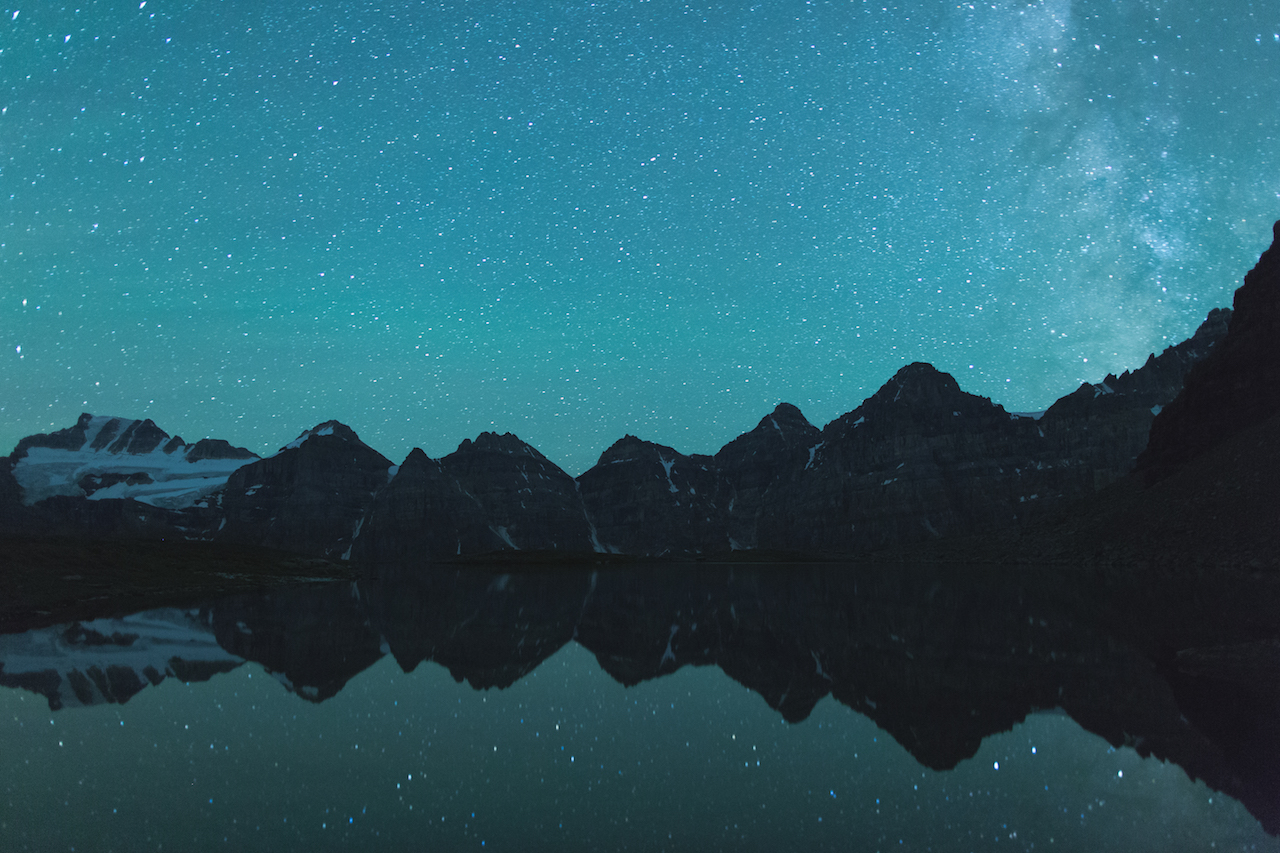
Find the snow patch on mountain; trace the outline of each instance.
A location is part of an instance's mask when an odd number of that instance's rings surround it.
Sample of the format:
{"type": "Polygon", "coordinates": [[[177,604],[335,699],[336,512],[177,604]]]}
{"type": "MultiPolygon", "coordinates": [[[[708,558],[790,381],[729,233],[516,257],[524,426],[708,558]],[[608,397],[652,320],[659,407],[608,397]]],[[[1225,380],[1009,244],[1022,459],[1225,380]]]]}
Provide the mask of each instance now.
{"type": "Polygon", "coordinates": [[[202,442],[191,446],[162,432],[150,422],[103,416],[83,415],[75,427],[49,437],[37,437],[18,446],[12,472],[23,492],[23,503],[29,506],[50,497],[61,495],[99,500],[131,498],[157,507],[178,508],[190,506],[223,486],[232,472],[259,457],[249,452],[220,442],[202,442]],[[163,436],[144,452],[136,452],[138,446],[125,440],[149,428],[154,436],[163,436]],[[210,444],[219,445],[211,453],[210,444]]]}
{"type": "Polygon", "coordinates": [[[300,448],[309,438],[315,436],[327,436],[332,435],[336,432],[334,426],[330,424],[326,424],[319,427],[305,431],[294,440],[282,448],[281,451],[300,448]]]}

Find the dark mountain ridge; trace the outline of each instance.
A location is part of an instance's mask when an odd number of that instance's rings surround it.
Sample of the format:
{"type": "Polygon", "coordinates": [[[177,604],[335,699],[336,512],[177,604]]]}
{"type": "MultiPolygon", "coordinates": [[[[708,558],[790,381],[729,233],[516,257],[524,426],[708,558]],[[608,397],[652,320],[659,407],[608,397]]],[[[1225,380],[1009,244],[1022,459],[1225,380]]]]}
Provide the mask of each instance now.
{"type": "Polygon", "coordinates": [[[1229,437],[1280,414],[1280,292],[1280,220],[1273,227],[1273,241],[1236,292],[1230,330],[1218,352],[1186,377],[1184,391],[1152,425],[1150,444],[1137,465],[1148,482],[1158,481],[1229,437]]]}
{"type": "Polygon", "coordinates": [[[513,434],[483,433],[437,461],[416,450],[398,467],[337,421],[321,423],[265,459],[210,438],[188,447],[149,422],[84,416],[70,429],[24,438],[0,467],[0,532],[27,535],[200,539],[366,562],[440,559],[501,550],[589,551],[639,555],[672,555],[745,550],[852,554],[947,535],[1016,528],[1053,503],[1085,496],[1126,474],[1144,445],[1151,418],[1180,392],[1182,377],[1224,337],[1229,311],[1216,308],[1193,337],[1150,358],[1142,368],[1077,389],[1039,418],[1011,414],[991,400],[964,392],[954,378],[923,362],[906,365],[864,403],[820,429],[785,402],[712,456],[690,455],[628,434],[604,451],[594,466],[575,479],[513,434]],[[152,481],[134,459],[180,449],[188,460],[236,460],[218,488],[164,502],[101,490],[152,481]],[[68,479],[50,495],[27,489],[41,463],[47,480],[68,479]],[[36,448],[72,454],[65,460],[32,459],[36,448]]]}
{"type": "Polygon", "coordinates": [[[513,434],[483,433],[437,461],[415,449],[400,467],[364,444],[350,428],[336,422],[322,423],[264,460],[209,439],[189,448],[149,422],[82,416],[72,429],[24,439],[0,468],[0,532],[10,535],[193,539],[265,547],[365,563],[434,561],[496,551],[597,552],[643,556],[712,554],[740,550],[817,554],[856,554],[966,536],[1022,530],[1126,478],[1153,435],[1141,469],[1152,482],[1211,440],[1280,411],[1280,362],[1272,345],[1280,313],[1275,282],[1280,249],[1270,248],[1236,296],[1236,312],[1215,308],[1191,338],[1150,357],[1142,367],[1080,386],[1040,415],[1012,414],[989,399],[964,392],[954,378],[923,362],[906,365],[860,405],[819,429],[786,402],[712,456],[691,455],[628,434],[604,451],[594,466],[575,479],[513,434]],[[185,467],[155,461],[182,448],[186,466],[208,465],[203,454],[217,458],[224,481],[191,478],[185,467]]]}

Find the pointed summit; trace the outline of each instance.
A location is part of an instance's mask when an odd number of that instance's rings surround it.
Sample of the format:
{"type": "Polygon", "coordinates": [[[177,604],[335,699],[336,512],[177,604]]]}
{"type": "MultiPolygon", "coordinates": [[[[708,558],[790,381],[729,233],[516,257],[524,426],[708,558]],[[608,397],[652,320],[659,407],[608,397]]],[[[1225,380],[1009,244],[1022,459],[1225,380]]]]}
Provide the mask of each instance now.
{"type": "Polygon", "coordinates": [[[964,405],[965,399],[973,397],[963,392],[955,379],[949,374],[937,370],[933,365],[923,362],[914,362],[903,367],[866,402],[875,405],[893,404],[929,408],[944,408],[958,403],[964,405]]]}
{"type": "Polygon", "coordinates": [[[761,420],[757,428],[768,426],[784,434],[793,433],[807,434],[818,430],[808,421],[799,408],[789,403],[783,402],[778,404],[770,415],[761,420]]]}
{"type": "Polygon", "coordinates": [[[475,440],[465,439],[461,442],[455,453],[501,453],[513,455],[532,456],[540,460],[545,460],[545,456],[511,432],[500,434],[493,432],[481,432],[475,440]]]}
{"type": "Polygon", "coordinates": [[[728,547],[734,551],[758,546],[757,528],[767,494],[781,480],[804,465],[821,443],[821,431],[807,420],[798,408],[788,403],[780,403],[770,414],[761,419],[756,427],[725,445],[713,458],[720,475],[717,503],[726,515],[728,547]]]}
{"type": "Polygon", "coordinates": [[[340,557],[346,553],[374,494],[389,483],[394,467],[391,461],[363,443],[352,429],[337,421],[327,421],[305,432],[274,455],[237,468],[217,497],[226,522],[215,534],[215,540],[253,544],[327,557],[340,557]]]}
{"type": "Polygon", "coordinates": [[[481,507],[485,523],[497,542],[490,549],[592,551],[591,534],[575,482],[569,475],[534,448],[511,433],[483,432],[474,441],[464,440],[456,451],[440,460],[441,470],[454,481],[456,488],[481,507]]]}
{"type": "Polygon", "coordinates": [[[730,476],[737,476],[737,469],[755,464],[758,458],[771,460],[771,467],[777,467],[787,455],[787,451],[802,447],[807,448],[820,440],[820,430],[808,421],[796,406],[785,402],[777,405],[772,412],[761,419],[755,428],[739,436],[720,449],[714,456],[717,466],[732,472],[730,476]]]}
{"type": "Polygon", "coordinates": [[[483,432],[474,440],[464,439],[456,451],[440,459],[441,469],[465,484],[476,480],[472,487],[478,492],[492,490],[500,482],[514,494],[530,491],[529,485],[535,481],[555,482],[572,490],[573,479],[533,447],[512,433],[499,434],[491,432],[483,432]],[[490,479],[495,483],[485,485],[480,482],[490,479]]]}
{"type": "Polygon", "coordinates": [[[668,447],[627,435],[605,451],[597,464],[577,478],[577,484],[589,522],[594,526],[597,541],[603,549],[624,553],[645,554],[693,552],[718,539],[715,502],[717,476],[712,458],[700,455],[688,456],[668,447]]]}
{"type": "Polygon", "coordinates": [[[619,439],[602,453],[597,462],[597,467],[609,464],[614,464],[630,461],[651,455],[653,450],[660,452],[666,451],[670,454],[679,454],[674,449],[647,441],[627,433],[623,438],[619,439]]]}
{"type": "Polygon", "coordinates": [[[964,392],[953,377],[924,362],[916,362],[903,367],[884,385],[856,409],[840,417],[822,429],[823,437],[828,442],[848,437],[860,429],[904,433],[914,431],[919,424],[925,434],[951,431],[955,425],[954,418],[979,419],[1008,418],[1006,411],[988,399],[964,392]]]}
{"type": "Polygon", "coordinates": [[[279,452],[300,448],[309,438],[325,436],[334,436],[343,441],[356,443],[365,446],[353,429],[337,420],[329,420],[301,433],[298,437],[288,444],[281,448],[279,452]]]}

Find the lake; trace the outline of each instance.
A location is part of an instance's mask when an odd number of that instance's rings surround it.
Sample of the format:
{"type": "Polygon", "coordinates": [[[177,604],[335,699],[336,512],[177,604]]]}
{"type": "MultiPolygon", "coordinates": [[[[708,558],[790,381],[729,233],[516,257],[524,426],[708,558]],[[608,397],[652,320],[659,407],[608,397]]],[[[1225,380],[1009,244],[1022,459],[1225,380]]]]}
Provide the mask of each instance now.
{"type": "Polygon", "coordinates": [[[1191,579],[1125,580],[1060,572],[929,567],[661,565],[623,569],[498,571],[480,567],[385,571],[359,582],[319,584],[0,636],[0,802],[0,847],[9,850],[381,849],[618,850],[1280,850],[1274,611],[1269,589],[1191,579]]]}

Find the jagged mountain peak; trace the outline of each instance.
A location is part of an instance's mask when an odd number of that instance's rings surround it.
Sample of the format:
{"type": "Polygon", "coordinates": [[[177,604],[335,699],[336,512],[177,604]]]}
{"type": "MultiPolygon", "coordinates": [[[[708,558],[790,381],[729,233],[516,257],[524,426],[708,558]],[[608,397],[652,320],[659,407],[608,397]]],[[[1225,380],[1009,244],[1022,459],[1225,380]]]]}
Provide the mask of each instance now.
{"type": "MultiPolygon", "coordinates": [[[[83,414],[69,429],[26,438],[0,468],[0,529],[24,529],[30,519],[71,529],[89,519],[104,528],[145,522],[157,530],[326,555],[350,556],[367,521],[375,544],[359,548],[361,560],[381,554],[404,558],[452,556],[504,548],[593,548],[640,554],[747,548],[852,552],[963,530],[997,529],[1023,523],[1050,505],[1093,491],[1129,471],[1155,416],[1180,388],[1187,370],[1210,353],[1233,357],[1227,379],[1256,379],[1248,399],[1270,400],[1268,388],[1279,384],[1267,316],[1249,315],[1262,331],[1240,337],[1247,324],[1218,309],[1210,313],[1193,338],[1150,358],[1145,367],[1081,387],[1034,421],[964,391],[954,377],[923,361],[905,365],[861,405],[819,430],[792,404],[780,402],[749,431],[725,445],[714,457],[687,453],[628,434],[610,445],[591,469],[574,479],[512,433],[483,432],[438,461],[415,447],[399,468],[360,440],[351,428],[333,419],[306,430],[274,456],[244,464],[253,454],[212,438],[190,446],[148,421],[83,414]],[[137,514],[136,508],[94,504],[104,497],[132,497],[173,513],[137,514]],[[1217,338],[1229,319],[1234,347],[1217,338]],[[50,497],[60,498],[30,513],[25,509],[50,497]]],[[[1280,264],[1280,252],[1272,248],[1248,277],[1236,305],[1271,304],[1278,289],[1268,284],[1280,264]]]]}
{"type": "Polygon", "coordinates": [[[223,440],[205,439],[192,446],[160,429],[153,421],[94,415],[82,412],[74,426],[46,435],[32,435],[21,440],[11,456],[13,476],[22,489],[22,502],[28,506],[54,496],[83,497],[93,500],[129,498],[160,507],[188,507],[223,484],[233,470],[259,457],[246,449],[234,447],[223,440]]]}
{"type": "Polygon", "coordinates": [[[333,436],[345,441],[363,444],[354,430],[337,420],[329,420],[303,432],[293,441],[281,448],[279,452],[297,449],[310,439],[314,437],[333,436]]]}
{"type": "Polygon", "coordinates": [[[796,419],[800,419],[807,423],[809,423],[800,409],[796,406],[787,402],[779,402],[771,413],[774,418],[785,418],[789,420],[796,419]]]}
{"type": "Polygon", "coordinates": [[[627,434],[604,451],[597,462],[596,466],[630,461],[641,458],[653,457],[666,455],[674,457],[684,455],[669,447],[661,445],[627,434]]]}
{"type": "Polygon", "coordinates": [[[938,370],[931,364],[924,362],[914,362],[903,367],[869,399],[868,403],[888,403],[941,408],[972,396],[963,391],[953,376],[938,370]]]}
{"type": "MultiPolygon", "coordinates": [[[[79,416],[75,425],[49,434],[37,434],[23,438],[10,456],[16,462],[30,455],[31,451],[38,448],[51,451],[63,451],[109,456],[138,457],[158,454],[191,462],[206,460],[251,460],[259,457],[244,447],[237,447],[224,440],[204,438],[189,446],[180,436],[171,436],[149,419],[131,419],[113,416],[100,416],[85,412],[79,416]]],[[[128,464],[129,460],[123,459],[120,464],[128,464]]]]}
{"type": "MultiPolygon", "coordinates": [[[[501,483],[515,490],[529,486],[531,475],[542,482],[548,477],[560,482],[571,482],[572,478],[530,445],[511,433],[500,434],[484,431],[474,441],[464,440],[456,451],[440,460],[442,470],[466,480],[486,480],[492,486],[501,483]]],[[[476,489],[484,490],[477,484],[476,489]]]]}
{"type": "MultiPolygon", "coordinates": [[[[186,457],[188,461],[196,461],[202,459],[237,459],[250,460],[258,458],[256,454],[242,447],[235,447],[225,440],[205,438],[200,440],[186,450],[186,457]]],[[[182,439],[175,437],[165,449],[166,454],[172,452],[170,448],[176,440],[180,445],[182,439]]]]}
{"type": "Polygon", "coordinates": [[[1191,460],[1240,431],[1280,413],[1280,351],[1274,344],[1280,333],[1280,220],[1273,225],[1273,243],[1262,253],[1256,265],[1244,277],[1242,286],[1236,290],[1227,334],[1203,361],[1189,372],[1180,395],[1159,413],[1152,425],[1148,445],[1137,463],[1148,484],[1164,478],[1191,460]]]}
{"type": "Polygon", "coordinates": [[[421,448],[414,447],[400,464],[389,470],[394,473],[389,475],[389,482],[398,483],[403,486],[406,482],[428,476],[435,477],[441,475],[441,461],[428,456],[421,448]]]}
{"type": "Polygon", "coordinates": [[[514,434],[509,432],[501,434],[494,432],[487,431],[479,434],[474,441],[470,439],[464,439],[454,453],[481,452],[493,452],[520,455],[534,456],[540,460],[544,458],[540,452],[514,434]]]}
{"type": "Polygon", "coordinates": [[[1228,330],[1233,312],[1231,308],[1219,307],[1211,310],[1204,321],[1199,325],[1193,335],[1192,340],[1205,338],[1220,339],[1224,336],[1228,330]]]}
{"type": "Polygon", "coordinates": [[[1277,307],[1280,302],[1280,219],[1273,226],[1273,243],[1263,252],[1254,268],[1246,274],[1242,285],[1235,293],[1233,303],[1234,310],[1232,331],[1241,337],[1251,335],[1257,330],[1273,327],[1280,323],[1277,307]]]}
{"type": "Polygon", "coordinates": [[[949,423],[952,417],[972,417],[983,418],[1005,414],[1004,409],[986,398],[964,392],[954,377],[925,362],[915,362],[905,366],[857,408],[829,423],[821,432],[828,441],[848,435],[867,425],[881,425],[887,420],[895,423],[903,419],[937,419],[939,423],[949,423]]]}
{"type": "Polygon", "coordinates": [[[234,472],[217,498],[224,520],[213,539],[236,543],[251,543],[279,549],[303,551],[330,557],[347,553],[358,525],[376,493],[395,478],[398,470],[390,460],[360,440],[353,429],[332,419],[303,432],[299,437],[272,456],[245,465],[234,472]]]}
{"type": "Polygon", "coordinates": [[[353,429],[337,420],[330,420],[304,431],[294,440],[272,455],[269,459],[283,457],[292,452],[300,452],[305,456],[329,457],[337,453],[342,459],[355,458],[368,461],[376,467],[392,467],[393,463],[376,450],[362,441],[353,429]],[[356,457],[348,457],[347,450],[355,451],[356,457]]]}
{"type": "Polygon", "coordinates": [[[420,448],[414,446],[401,464],[401,470],[408,468],[416,468],[424,466],[425,464],[435,462],[420,448]]]}
{"type": "Polygon", "coordinates": [[[35,434],[25,437],[19,441],[11,455],[15,461],[26,455],[28,450],[33,447],[67,450],[80,450],[86,444],[89,425],[94,417],[91,413],[85,412],[80,415],[75,425],[49,434],[35,434]]]}
{"type": "Polygon", "coordinates": [[[790,403],[782,402],[777,405],[773,411],[759,422],[757,429],[764,427],[775,429],[781,432],[796,431],[806,432],[818,429],[804,416],[799,408],[790,403]]]}
{"type": "Polygon", "coordinates": [[[764,416],[752,430],[737,437],[725,445],[716,453],[714,458],[718,464],[740,465],[746,463],[766,447],[790,448],[803,445],[808,448],[822,432],[807,419],[797,406],[787,403],[779,403],[769,415],[764,416]]]}
{"type": "Polygon", "coordinates": [[[112,419],[101,431],[93,443],[93,450],[104,448],[110,453],[140,455],[152,452],[170,437],[168,433],[161,429],[150,419],[130,421],[126,424],[122,419],[112,419]]]}
{"type": "Polygon", "coordinates": [[[1151,353],[1142,367],[1116,375],[1112,372],[1096,383],[1084,382],[1075,391],[1060,398],[1046,411],[1044,425],[1067,423],[1074,419],[1094,417],[1106,410],[1134,406],[1154,414],[1175,397],[1192,367],[1203,360],[1225,339],[1232,313],[1230,309],[1220,308],[1212,310],[1191,338],[1165,348],[1159,355],[1151,353]]]}
{"type": "MultiPolygon", "coordinates": [[[[19,442],[12,455],[15,460],[27,455],[29,450],[37,447],[57,450],[103,452],[114,454],[127,453],[139,455],[153,451],[171,437],[149,419],[139,420],[110,416],[98,416],[85,412],[80,415],[75,425],[49,434],[39,434],[26,437],[19,442]]],[[[170,441],[165,452],[172,452],[170,441]]]]}

